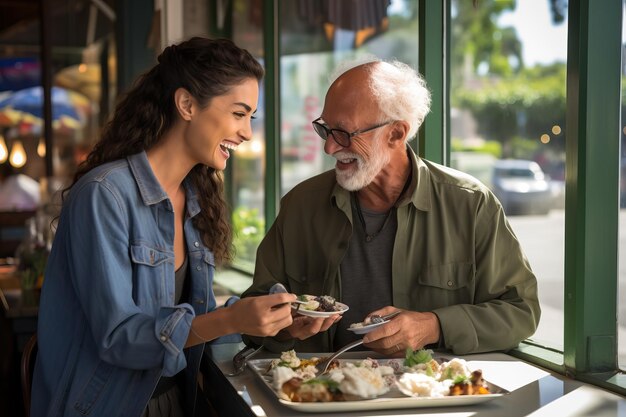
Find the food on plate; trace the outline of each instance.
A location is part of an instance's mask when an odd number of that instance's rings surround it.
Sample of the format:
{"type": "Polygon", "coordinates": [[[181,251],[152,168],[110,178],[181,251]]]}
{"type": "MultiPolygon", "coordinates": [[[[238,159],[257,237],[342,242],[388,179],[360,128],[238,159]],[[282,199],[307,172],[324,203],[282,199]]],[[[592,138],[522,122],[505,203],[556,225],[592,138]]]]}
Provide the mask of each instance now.
{"type": "Polygon", "coordinates": [[[439,397],[451,395],[465,395],[490,394],[484,382],[481,371],[471,371],[466,361],[462,359],[456,358],[440,363],[432,358],[432,351],[423,349],[416,351],[407,348],[404,363],[404,373],[398,380],[396,385],[401,392],[408,396],[421,397],[439,397]]]}
{"type": "Polygon", "coordinates": [[[449,394],[449,388],[440,382],[424,373],[405,373],[397,380],[397,387],[405,395],[413,397],[442,397],[449,394]]]}
{"type": "Polygon", "coordinates": [[[455,396],[460,395],[481,395],[490,393],[488,389],[486,388],[485,383],[482,377],[482,370],[477,370],[472,372],[470,378],[461,378],[455,379],[454,384],[451,386],[449,395],[455,396]]]}
{"type": "Polygon", "coordinates": [[[302,359],[298,358],[294,350],[290,350],[282,353],[280,359],[276,359],[271,362],[268,372],[271,372],[273,376],[273,387],[279,391],[285,382],[295,378],[303,380],[308,380],[314,378],[317,372],[315,365],[320,362],[320,358],[315,357],[308,359],[302,359]]]}
{"type": "Polygon", "coordinates": [[[352,329],[357,329],[362,328],[369,325],[383,323],[383,321],[376,322],[372,321],[372,317],[366,317],[362,322],[354,323],[350,324],[349,328],[352,329]]]}
{"type": "Polygon", "coordinates": [[[280,391],[282,398],[295,402],[320,402],[343,401],[344,397],[338,389],[338,384],[334,381],[328,378],[314,378],[306,381],[298,378],[293,378],[283,384],[280,391]]]}
{"type": "Polygon", "coordinates": [[[407,349],[404,362],[392,360],[382,362],[371,358],[355,361],[334,361],[333,366],[326,374],[316,376],[317,370],[315,366],[321,358],[300,359],[294,350],[283,352],[280,358],[272,361],[267,373],[271,376],[271,384],[278,394],[280,398],[295,402],[313,402],[346,401],[376,398],[394,390],[410,397],[435,397],[486,394],[490,394],[480,370],[471,371],[464,359],[455,358],[440,363],[432,357],[432,351],[407,349]]]}
{"type": "Polygon", "coordinates": [[[319,362],[320,358],[304,359],[298,358],[294,350],[282,352],[280,359],[272,361],[269,372],[272,376],[272,385],[281,398],[297,402],[321,402],[373,398],[388,392],[395,382],[394,369],[388,366],[382,366],[376,360],[370,359],[342,364],[338,361],[334,361],[327,374],[315,377],[317,371],[314,364],[319,362]]]}
{"type": "Polygon", "coordinates": [[[353,363],[349,362],[335,368],[329,372],[329,378],[338,383],[338,390],[348,399],[354,399],[352,397],[359,399],[375,398],[389,391],[395,382],[394,370],[390,367],[381,365],[375,360],[369,359],[353,363]]]}
{"type": "Polygon", "coordinates": [[[414,351],[407,347],[405,354],[404,366],[408,372],[413,372],[424,373],[429,376],[433,376],[440,371],[440,365],[432,356],[433,350],[422,349],[414,351]]]}
{"type": "Polygon", "coordinates": [[[334,297],[326,295],[318,296],[305,294],[298,296],[298,300],[306,302],[305,304],[300,305],[300,308],[305,310],[312,311],[328,312],[341,311],[342,309],[341,305],[338,304],[334,297]]]}

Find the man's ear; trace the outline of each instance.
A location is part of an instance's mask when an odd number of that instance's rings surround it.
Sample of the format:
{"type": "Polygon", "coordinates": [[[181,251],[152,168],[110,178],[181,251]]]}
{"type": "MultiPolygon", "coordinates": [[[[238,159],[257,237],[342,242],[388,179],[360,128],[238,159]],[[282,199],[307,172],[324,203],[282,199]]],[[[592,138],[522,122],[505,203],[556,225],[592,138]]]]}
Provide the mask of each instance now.
{"type": "Polygon", "coordinates": [[[176,108],[178,112],[182,119],[186,121],[190,121],[193,114],[193,99],[190,93],[186,89],[182,88],[178,88],[174,94],[174,99],[176,108]]]}
{"type": "Polygon", "coordinates": [[[406,142],[406,138],[410,128],[408,122],[402,120],[394,121],[392,126],[389,139],[390,145],[395,146],[399,145],[404,147],[406,142]]]}

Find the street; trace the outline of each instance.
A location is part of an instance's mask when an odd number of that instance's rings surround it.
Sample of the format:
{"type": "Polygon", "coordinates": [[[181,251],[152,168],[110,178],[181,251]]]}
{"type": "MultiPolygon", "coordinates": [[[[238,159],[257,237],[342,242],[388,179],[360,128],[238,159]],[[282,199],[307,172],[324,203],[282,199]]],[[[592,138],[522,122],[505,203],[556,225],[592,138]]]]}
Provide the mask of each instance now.
{"type": "MultiPolygon", "coordinates": [[[[544,342],[550,346],[562,349],[563,343],[564,267],[564,241],[565,221],[564,210],[552,210],[548,216],[508,216],[509,220],[513,229],[520,241],[538,281],[540,303],[542,310],[542,315],[539,327],[533,339],[540,343],[544,342]]],[[[626,368],[626,210],[621,210],[620,215],[619,246],[619,270],[618,319],[619,328],[618,333],[619,340],[618,347],[619,363],[622,368],[626,368]]]]}

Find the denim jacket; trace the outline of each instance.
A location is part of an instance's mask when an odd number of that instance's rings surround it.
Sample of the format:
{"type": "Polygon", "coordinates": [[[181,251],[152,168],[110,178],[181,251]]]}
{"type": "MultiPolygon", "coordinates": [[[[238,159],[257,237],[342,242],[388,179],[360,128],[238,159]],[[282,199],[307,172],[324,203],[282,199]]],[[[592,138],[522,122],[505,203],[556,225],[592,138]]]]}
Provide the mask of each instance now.
{"type": "Polygon", "coordinates": [[[212,286],[214,271],[214,255],[203,243],[191,219],[201,211],[196,193],[188,178],[184,182],[186,193],[185,240],[189,261],[191,286],[189,303],[174,304],[174,216],[172,204],[151,170],[145,152],[98,166],[86,174],[73,186],[64,204],[46,270],[40,305],[38,328],[38,352],[32,389],[31,416],[140,416],[161,376],[172,376],[184,369],[186,388],[184,392],[186,405],[195,404],[197,374],[204,345],[183,350],[193,318],[216,308],[212,286]]]}

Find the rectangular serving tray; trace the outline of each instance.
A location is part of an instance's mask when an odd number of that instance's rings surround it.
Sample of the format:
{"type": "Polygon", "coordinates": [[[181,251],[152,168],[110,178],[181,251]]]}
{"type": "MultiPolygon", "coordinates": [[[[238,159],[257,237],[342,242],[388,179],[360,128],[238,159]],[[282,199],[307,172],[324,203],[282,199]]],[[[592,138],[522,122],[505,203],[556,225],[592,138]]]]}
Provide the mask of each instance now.
{"type": "MultiPolygon", "coordinates": [[[[271,363],[272,359],[259,359],[248,361],[248,366],[259,378],[276,399],[282,404],[297,411],[313,413],[346,412],[368,410],[377,410],[400,409],[432,407],[441,407],[460,406],[478,404],[498,398],[510,392],[486,381],[491,394],[438,397],[408,397],[401,393],[398,389],[392,388],[389,392],[374,399],[365,399],[357,401],[313,402],[294,402],[282,399],[272,387],[272,375],[267,373],[271,363]]],[[[378,359],[379,364],[384,365],[394,359],[378,359]]],[[[343,359],[339,362],[355,362],[363,359],[343,359]]]]}

